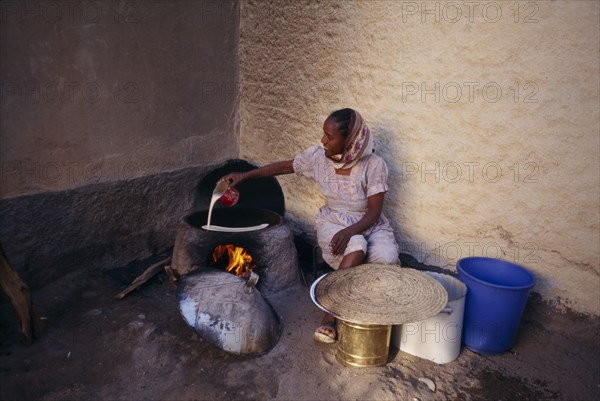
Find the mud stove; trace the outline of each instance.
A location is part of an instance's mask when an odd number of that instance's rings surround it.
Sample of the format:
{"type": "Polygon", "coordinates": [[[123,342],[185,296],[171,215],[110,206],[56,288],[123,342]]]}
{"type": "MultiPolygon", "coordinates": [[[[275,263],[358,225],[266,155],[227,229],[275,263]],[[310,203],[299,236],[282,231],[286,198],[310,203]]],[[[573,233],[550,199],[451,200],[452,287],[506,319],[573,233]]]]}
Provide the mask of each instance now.
{"type": "MultiPolygon", "coordinates": [[[[232,207],[220,205],[213,210],[211,225],[227,227],[251,227],[266,223],[267,227],[259,230],[246,232],[227,232],[207,231],[201,227],[207,223],[208,209],[194,212],[184,218],[183,227],[178,231],[173,254],[172,267],[181,277],[178,288],[180,312],[187,323],[205,340],[212,345],[234,354],[262,354],[268,352],[276,345],[281,333],[281,321],[269,302],[269,297],[297,283],[299,279],[297,254],[292,233],[282,216],[285,210],[283,192],[274,177],[245,181],[237,187],[240,194],[240,201],[232,207]]],[[[210,196],[218,179],[229,172],[250,170],[255,167],[244,161],[232,161],[207,175],[198,186],[194,206],[199,209],[208,207],[210,196]]]]}

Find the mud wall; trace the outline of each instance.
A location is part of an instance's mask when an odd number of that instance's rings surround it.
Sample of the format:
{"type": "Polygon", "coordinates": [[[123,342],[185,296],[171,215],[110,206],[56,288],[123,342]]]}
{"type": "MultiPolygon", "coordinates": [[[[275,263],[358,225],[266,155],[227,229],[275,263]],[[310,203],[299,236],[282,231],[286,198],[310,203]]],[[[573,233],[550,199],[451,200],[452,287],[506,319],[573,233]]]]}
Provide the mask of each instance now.
{"type": "Polygon", "coordinates": [[[237,75],[237,4],[229,1],[219,5],[214,2],[116,2],[104,1],[84,2],[2,1],[2,56],[0,63],[2,78],[0,157],[2,161],[2,198],[78,187],[86,184],[124,180],[156,173],[218,162],[238,154],[237,141],[226,139],[235,137],[236,109],[234,95],[212,102],[214,94],[228,89],[218,87],[217,82],[235,82],[237,75]]]}
{"type": "Polygon", "coordinates": [[[122,263],[172,245],[174,238],[173,226],[192,203],[194,185],[208,169],[238,155],[238,100],[232,88],[238,77],[239,6],[237,2],[219,2],[151,1],[102,1],[79,2],[61,1],[3,1],[0,5],[1,16],[0,197],[0,241],[12,263],[32,281],[42,281],[62,269],[122,263]]]}
{"type": "MultiPolygon", "coordinates": [[[[589,313],[599,314],[599,132],[598,3],[573,1],[550,2],[471,2],[347,1],[295,3],[280,1],[243,1],[241,11],[240,73],[242,94],[240,132],[241,156],[261,164],[292,157],[307,147],[320,142],[322,122],[331,111],[345,106],[359,109],[374,132],[377,152],[386,159],[390,172],[385,212],[392,219],[402,251],[425,263],[452,269],[459,258],[476,254],[515,261],[532,270],[539,279],[535,289],[553,303],[589,313]]],[[[281,179],[290,216],[305,229],[312,230],[313,217],[323,201],[314,184],[290,176],[281,179]]]]}

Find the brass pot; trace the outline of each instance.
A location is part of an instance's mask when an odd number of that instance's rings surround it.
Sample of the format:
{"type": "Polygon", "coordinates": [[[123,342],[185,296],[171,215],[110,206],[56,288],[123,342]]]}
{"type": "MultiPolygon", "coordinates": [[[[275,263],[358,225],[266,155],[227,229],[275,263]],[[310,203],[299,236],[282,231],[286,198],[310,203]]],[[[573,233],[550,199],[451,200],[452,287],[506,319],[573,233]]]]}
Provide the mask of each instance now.
{"type": "Polygon", "coordinates": [[[354,367],[365,367],[378,366],[386,364],[388,359],[390,339],[391,335],[391,325],[375,325],[351,323],[338,319],[337,324],[338,338],[336,355],[336,359],[345,366],[354,367]]]}

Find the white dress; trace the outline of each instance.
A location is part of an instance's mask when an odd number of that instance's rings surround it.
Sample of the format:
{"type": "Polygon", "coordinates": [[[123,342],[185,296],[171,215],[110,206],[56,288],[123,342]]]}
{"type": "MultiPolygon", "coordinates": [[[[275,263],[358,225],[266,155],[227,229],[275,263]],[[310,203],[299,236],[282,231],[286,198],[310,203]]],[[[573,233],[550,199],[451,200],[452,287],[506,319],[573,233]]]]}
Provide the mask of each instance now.
{"type": "MultiPolygon", "coordinates": [[[[384,160],[376,154],[364,155],[347,176],[336,174],[333,162],[325,156],[323,148],[319,146],[314,146],[299,154],[293,161],[294,170],[296,174],[314,179],[319,186],[320,190],[326,199],[326,203],[319,210],[316,217],[317,238],[323,253],[324,260],[334,269],[338,268],[343,256],[333,256],[329,251],[329,244],[333,236],[342,229],[356,223],[363,217],[367,210],[367,198],[372,195],[387,191],[387,179],[388,171],[384,160]]],[[[388,219],[382,214],[378,222],[360,234],[352,237],[347,246],[344,255],[361,250],[366,253],[366,261],[371,263],[394,264],[398,263],[398,246],[388,219]]]]}

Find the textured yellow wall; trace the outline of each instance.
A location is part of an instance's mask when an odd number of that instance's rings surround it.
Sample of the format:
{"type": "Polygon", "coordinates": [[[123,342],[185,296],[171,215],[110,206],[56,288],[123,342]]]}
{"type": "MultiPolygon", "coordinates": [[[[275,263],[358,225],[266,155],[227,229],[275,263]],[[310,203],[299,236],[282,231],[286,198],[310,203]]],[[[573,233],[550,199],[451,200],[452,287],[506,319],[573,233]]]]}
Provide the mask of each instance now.
{"type": "MultiPolygon", "coordinates": [[[[349,1],[290,4],[286,2],[246,1],[241,4],[240,76],[242,89],[240,147],[242,157],[262,164],[291,157],[320,139],[322,122],[331,110],[349,106],[361,111],[376,136],[377,152],[387,160],[390,173],[385,213],[392,219],[403,251],[426,263],[453,269],[458,258],[473,255],[491,256],[515,261],[531,269],[539,279],[536,288],[549,301],[587,313],[599,314],[600,271],[599,266],[599,46],[598,39],[599,3],[590,1],[528,2],[455,2],[349,1]]],[[[290,217],[309,228],[322,201],[313,183],[289,176],[282,179],[290,217]]]]}

